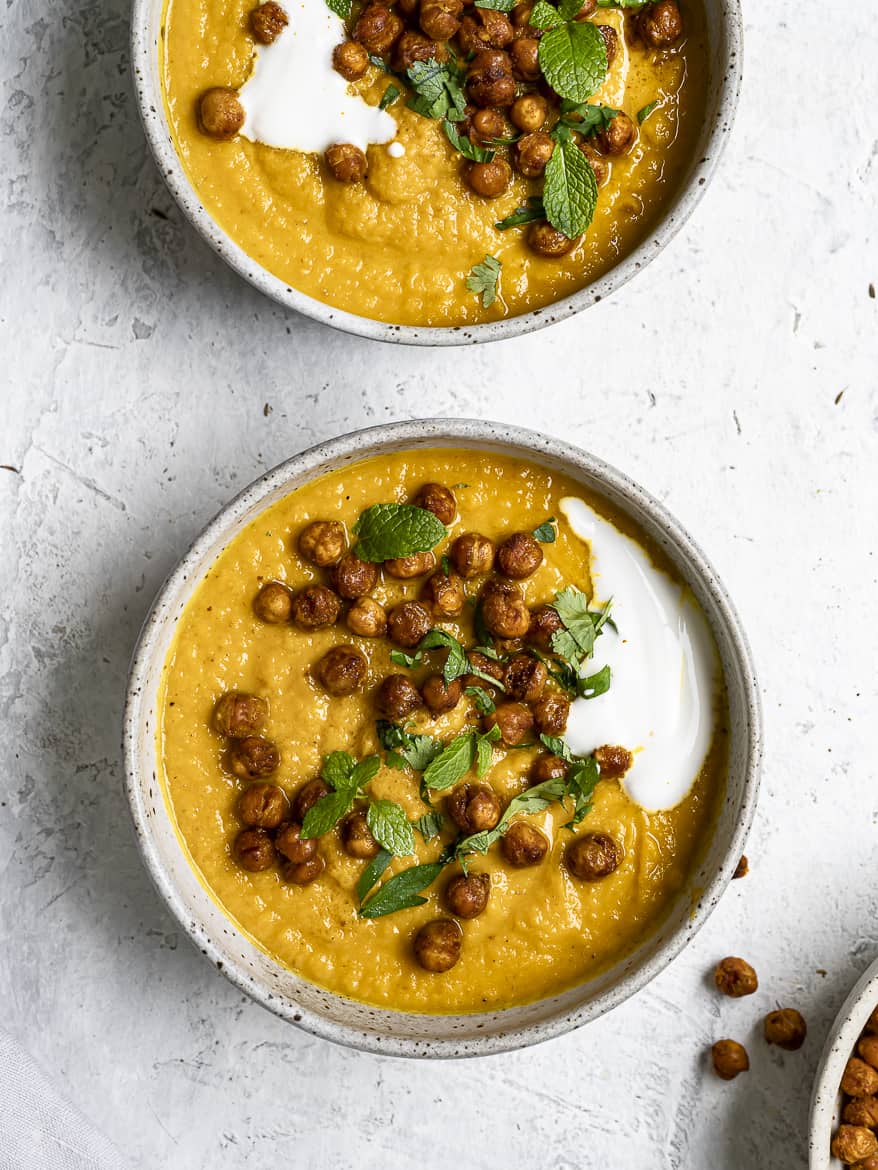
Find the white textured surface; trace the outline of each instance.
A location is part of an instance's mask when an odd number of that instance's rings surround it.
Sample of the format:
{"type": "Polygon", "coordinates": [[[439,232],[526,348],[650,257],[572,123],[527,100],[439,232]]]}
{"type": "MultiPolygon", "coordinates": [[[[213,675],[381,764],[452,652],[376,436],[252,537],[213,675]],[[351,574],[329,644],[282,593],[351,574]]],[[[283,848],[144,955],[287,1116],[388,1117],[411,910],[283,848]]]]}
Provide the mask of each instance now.
{"type": "Polygon", "coordinates": [[[878,302],[867,295],[878,274],[875,231],[878,26],[868,5],[835,14],[824,4],[750,5],[744,108],[719,180],[682,236],[636,283],[583,317],[531,338],[458,354],[394,350],[348,339],[284,314],[232,276],[180,220],[145,152],[125,70],[126,22],[122,0],[74,5],[19,0],[6,7],[0,44],[0,247],[0,461],[17,470],[0,470],[0,801],[0,1002],[5,1023],[108,1135],[149,1168],[223,1170],[264,1164],[390,1170],[464,1162],[474,1170],[674,1167],[785,1170],[804,1165],[807,1103],[813,1069],[829,1020],[878,945],[874,897],[876,828],[876,467],[878,463],[878,302]],[[661,497],[701,539],[739,603],[761,667],[769,738],[763,797],[749,852],[754,872],[733,887],[696,944],[639,998],[581,1033],[510,1057],[457,1065],[413,1065],[354,1054],[306,1038],[243,999],[183,941],[154,895],[135,853],[120,785],[119,720],[127,658],[150,596],[197,529],[233,491],[298,447],[362,423],[426,413],[485,414],[566,435],[628,470],[661,497]],[[801,1054],[768,1051],[752,1030],[775,1002],[800,1006],[812,1029],[801,1054]],[[706,983],[713,962],[731,952],[754,961],[763,986],[749,1001],[720,1001],[706,983]],[[753,1071],[728,1086],[705,1075],[705,1047],[721,1034],[750,1039],[753,1071]]]}

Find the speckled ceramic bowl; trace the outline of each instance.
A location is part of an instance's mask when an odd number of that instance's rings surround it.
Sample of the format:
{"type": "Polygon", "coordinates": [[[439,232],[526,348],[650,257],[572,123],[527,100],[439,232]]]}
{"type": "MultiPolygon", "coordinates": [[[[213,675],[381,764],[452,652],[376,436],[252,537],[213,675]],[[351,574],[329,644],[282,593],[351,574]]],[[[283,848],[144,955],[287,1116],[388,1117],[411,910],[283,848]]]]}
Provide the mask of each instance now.
{"type": "Polygon", "coordinates": [[[164,584],[146,620],[132,662],[124,724],[124,746],[128,795],[143,857],[158,890],[197,948],[240,988],[280,1016],[317,1035],[366,1050],[404,1056],[449,1057],[494,1053],[532,1044],[578,1027],[616,1006],[658,974],[695,934],[717,903],[739,860],[755,807],[761,751],[761,719],[759,698],[750,651],[734,610],[711,565],[673,517],[628,477],[576,448],[546,436],[503,425],[470,420],[432,420],[397,423],[353,433],[312,448],[275,468],[242,492],[208,526],[164,584]],[[567,475],[633,517],[651,539],[661,547],[691,587],[710,624],[722,659],[730,707],[730,757],[727,795],[704,861],[686,884],[666,921],[632,954],[597,979],[527,1006],[486,1013],[451,1016],[412,1015],[374,1008],[322,990],[277,964],[244,936],[199,882],[183,851],[159,785],[155,738],[160,675],[177,623],[199,581],[220,552],[259,513],[298,486],[326,472],[375,455],[411,448],[453,446],[513,455],[567,475]]]}
{"type": "Polygon", "coordinates": [[[842,1101],[840,1082],[848,1059],[855,1054],[856,1044],[866,1022],[878,1003],[878,959],[865,972],[852,989],[832,1025],[818,1065],[811,1105],[809,1148],[809,1170],[844,1170],[842,1164],[830,1154],[831,1141],[840,1120],[842,1101]]]}
{"type": "Polygon", "coordinates": [[[430,328],[387,324],[331,307],[288,286],[241,249],[206,212],[175,151],[163,101],[159,72],[159,41],[164,0],[133,0],[131,31],[131,57],[135,87],[148,142],[165,181],[185,215],[207,241],[232,268],[262,292],[282,304],[323,324],[371,339],[417,345],[455,345],[498,340],[528,333],[569,317],[607,297],[649,263],[680,229],[697,205],[715,171],[733,123],[741,84],[743,24],[739,0],[704,0],[708,22],[710,83],[708,107],[688,172],[654,228],[634,251],[604,276],[582,290],[547,307],[501,321],[472,326],[430,328]]]}

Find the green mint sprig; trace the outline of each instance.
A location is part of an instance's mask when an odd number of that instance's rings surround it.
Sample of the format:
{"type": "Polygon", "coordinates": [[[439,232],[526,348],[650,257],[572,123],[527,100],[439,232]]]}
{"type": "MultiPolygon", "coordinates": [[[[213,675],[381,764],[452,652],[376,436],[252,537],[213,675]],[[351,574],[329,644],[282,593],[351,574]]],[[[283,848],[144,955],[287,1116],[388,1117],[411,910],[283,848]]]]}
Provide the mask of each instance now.
{"type": "Polygon", "coordinates": [[[465,731],[449,742],[427,767],[423,775],[423,786],[432,791],[443,791],[453,786],[476,766],[478,777],[483,776],[490,767],[492,757],[491,744],[500,738],[499,728],[493,727],[487,732],[465,731]]]}
{"type": "Polygon", "coordinates": [[[661,104],[659,100],[655,100],[638,110],[636,115],[638,124],[642,125],[661,104]]]}
{"type": "Polygon", "coordinates": [[[546,219],[542,196],[529,196],[525,204],[519,207],[503,219],[494,224],[495,228],[502,231],[538,220],[546,219]]]}
{"type": "Polygon", "coordinates": [[[536,540],[542,543],[554,543],[556,539],[557,533],[556,525],[557,521],[553,515],[533,530],[533,535],[536,540]]]}
{"type": "Polygon", "coordinates": [[[371,506],[362,512],[353,529],[358,538],[355,550],[357,556],[363,561],[378,562],[430,551],[447,536],[447,529],[432,512],[414,505],[395,503],[385,503],[371,506]]]}
{"type": "Polygon", "coordinates": [[[449,118],[453,121],[463,119],[467,102],[463,88],[464,77],[455,60],[440,64],[434,57],[427,61],[416,62],[407,70],[406,77],[414,92],[407,104],[410,109],[424,117],[431,119],[449,118]]]}
{"type": "Polygon", "coordinates": [[[406,765],[416,771],[424,771],[432,760],[440,753],[443,747],[442,742],[424,734],[411,734],[397,724],[384,720],[378,720],[376,724],[376,733],[381,746],[388,752],[386,763],[392,767],[403,769],[406,765]]]}
{"type": "Polygon", "coordinates": [[[547,29],[540,41],[539,63],[548,84],[562,97],[578,102],[584,102],[601,87],[607,77],[608,63],[605,40],[593,23],[574,21],[575,14],[570,11],[574,4],[563,0],[558,10],[544,0],[539,0],[531,15],[531,23],[547,29]]]}
{"type": "Polygon", "coordinates": [[[314,804],[304,818],[301,833],[303,838],[319,837],[328,832],[352,810],[357,800],[368,800],[367,823],[371,833],[382,847],[394,855],[404,856],[414,853],[415,842],[413,830],[401,805],[390,800],[373,800],[366,791],[367,785],[374,779],[381,767],[381,758],[376,754],[358,762],[347,752],[335,751],[325,758],[320,775],[333,790],[314,804]]]}
{"type": "Polygon", "coordinates": [[[379,110],[385,110],[401,96],[401,90],[395,85],[391,83],[386,88],[379,103],[379,110]]]}
{"type": "Polygon", "coordinates": [[[359,912],[361,917],[376,918],[405,909],[422,905],[428,900],[419,894],[435,881],[447,863],[443,860],[411,867],[397,874],[379,887],[361,906],[359,912]]]}
{"type": "Polygon", "coordinates": [[[352,0],[326,0],[327,7],[344,21],[349,21],[352,11],[352,0]]]}
{"type": "Polygon", "coordinates": [[[583,153],[568,135],[568,137],[558,140],[545,169],[543,197],[546,219],[559,231],[570,239],[574,239],[585,231],[592,222],[598,199],[598,190],[594,171],[583,153]]]}
{"type": "Polygon", "coordinates": [[[467,136],[459,133],[454,122],[447,118],[443,120],[443,129],[451,145],[467,159],[474,162],[491,162],[495,156],[495,150],[484,148],[476,144],[467,136]]]}

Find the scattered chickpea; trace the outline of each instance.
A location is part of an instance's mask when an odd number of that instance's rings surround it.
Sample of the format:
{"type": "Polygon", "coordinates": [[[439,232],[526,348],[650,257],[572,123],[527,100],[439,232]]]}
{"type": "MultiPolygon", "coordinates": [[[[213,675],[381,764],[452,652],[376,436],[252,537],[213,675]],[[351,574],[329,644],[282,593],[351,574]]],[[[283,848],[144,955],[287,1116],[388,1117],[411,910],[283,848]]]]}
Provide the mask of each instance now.
{"type": "Polygon", "coordinates": [[[434,60],[441,62],[447,60],[447,49],[444,44],[437,42],[417,30],[409,30],[404,32],[395,45],[391,59],[391,67],[397,72],[406,72],[415,62],[434,60]]]}
{"type": "Polygon", "coordinates": [[[229,768],[236,777],[245,780],[254,780],[264,778],[274,773],[279,765],[280,759],[276,745],[261,736],[251,735],[241,739],[233,740],[228,751],[229,768]]]}
{"type": "Polygon", "coordinates": [[[299,864],[309,861],[316,855],[318,846],[316,838],[305,838],[301,837],[302,825],[294,821],[289,821],[280,828],[275,837],[275,849],[289,861],[295,864],[299,864]]]}
{"type": "MultiPolygon", "coordinates": [[[[529,35],[515,39],[509,48],[512,68],[515,77],[525,81],[537,81],[541,75],[541,68],[539,62],[539,41],[535,36],[529,35]]],[[[519,98],[513,106],[517,104],[523,99],[519,98]]]]}
{"type": "Polygon", "coordinates": [[[383,636],[386,632],[387,622],[386,614],[382,606],[371,598],[364,597],[356,600],[349,609],[346,618],[346,623],[350,631],[358,636],[374,638],[383,636]]]}
{"type": "Polygon", "coordinates": [[[470,162],[465,171],[465,177],[469,185],[474,192],[484,198],[495,198],[504,193],[512,179],[512,169],[505,160],[495,157],[491,162],[470,162]]]}
{"type": "Polygon", "coordinates": [[[732,876],[735,879],[739,879],[745,877],[749,872],[749,863],[746,855],[742,855],[732,876]]]}
{"type": "Polygon", "coordinates": [[[633,755],[629,750],[619,745],[602,745],[595,750],[593,754],[600,768],[602,779],[618,779],[624,776],[633,764],[633,755]]]}
{"type": "Polygon", "coordinates": [[[493,635],[503,638],[522,638],[527,633],[530,625],[530,614],[520,590],[516,585],[498,581],[491,581],[483,588],[481,596],[481,616],[487,630],[493,635]]]}
{"type": "Polygon", "coordinates": [[[262,782],[252,784],[241,793],[236,804],[236,815],[243,825],[250,827],[258,827],[266,829],[275,829],[282,823],[289,812],[289,804],[285,792],[278,786],[262,782]]]}
{"type": "Polygon", "coordinates": [[[439,41],[448,41],[456,34],[460,26],[464,5],[463,0],[423,0],[420,6],[420,27],[426,35],[439,41]]]}
{"type": "Polygon", "coordinates": [[[566,857],[568,868],[573,875],[581,880],[598,881],[615,872],[624,858],[624,849],[609,833],[589,832],[575,839],[568,849],[566,857]]]}
{"type": "Polygon", "coordinates": [[[852,1125],[863,1126],[872,1129],[878,1128],[878,1097],[871,1096],[859,1098],[854,1098],[848,1101],[843,1110],[842,1120],[852,1125]]]}
{"type": "MultiPolygon", "coordinates": [[[[506,577],[516,580],[527,578],[539,568],[543,561],[543,553],[539,543],[530,532],[517,532],[506,538],[500,545],[497,551],[497,560],[499,571],[506,577]]],[[[538,135],[528,135],[529,139],[534,140],[538,135]]]]}
{"type": "Polygon", "coordinates": [[[479,142],[486,143],[492,140],[506,137],[509,128],[504,114],[499,110],[489,108],[474,110],[470,107],[471,111],[469,121],[470,137],[479,142]]]}
{"type": "Polygon", "coordinates": [[[873,1131],[864,1127],[842,1124],[837,1131],[831,1143],[831,1151],[833,1155],[846,1165],[853,1165],[878,1153],[878,1138],[873,1131]]]}
{"type": "Polygon", "coordinates": [[[486,537],[476,532],[468,532],[457,538],[453,543],[450,550],[450,559],[458,573],[464,580],[488,574],[493,566],[495,554],[494,544],[486,537]]]}
{"type": "Polygon", "coordinates": [[[254,610],[257,616],[263,621],[270,624],[280,624],[289,622],[292,614],[292,593],[288,587],[278,582],[269,582],[262,587],[254,600],[254,610]]]}
{"type": "Polygon", "coordinates": [[[292,619],[300,628],[308,630],[320,628],[334,624],[338,617],[341,609],[341,601],[335,592],[323,585],[312,585],[306,587],[294,596],[292,603],[292,619]]]}
{"type": "Polygon", "coordinates": [[[462,680],[458,678],[447,684],[442,674],[436,674],[428,677],[421,686],[421,693],[424,703],[430,712],[435,715],[447,712],[455,708],[458,704],[462,696],[463,688],[462,680]]]}
{"type": "Polygon", "coordinates": [[[878,1072],[869,1064],[860,1058],[855,1056],[848,1060],[840,1085],[842,1091],[853,1097],[866,1097],[878,1094],[878,1072]]]}
{"type": "Polygon", "coordinates": [[[434,552],[428,551],[390,560],[384,562],[384,571],[393,578],[405,580],[423,576],[435,570],[436,560],[434,552]]]}
{"type": "Polygon", "coordinates": [[[433,513],[442,523],[447,526],[453,523],[457,513],[457,505],[455,496],[452,490],[440,484],[431,482],[423,485],[419,490],[413,501],[415,505],[433,513]]]}
{"type": "Polygon", "coordinates": [[[598,30],[604,41],[606,51],[608,66],[612,65],[618,51],[619,38],[618,34],[614,28],[608,25],[597,25],[598,30]]]}
{"type": "Polygon", "coordinates": [[[533,705],[533,721],[537,731],[541,734],[556,736],[562,735],[566,729],[570,706],[569,700],[562,695],[554,694],[547,694],[533,705]]]}
{"type": "Polygon", "coordinates": [[[549,842],[542,832],[522,819],[512,823],[501,838],[501,849],[505,859],[511,865],[518,868],[528,867],[541,863],[548,852],[549,842]]]}
{"type": "Polygon", "coordinates": [[[418,963],[426,970],[437,973],[445,972],[454,966],[459,960],[461,955],[463,935],[460,926],[452,920],[438,919],[428,923],[419,930],[414,940],[414,950],[418,963]]]}
{"type": "Polygon", "coordinates": [[[530,786],[542,783],[552,779],[565,778],[570,767],[563,758],[555,754],[542,753],[536,757],[531,766],[529,773],[529,782],[530,786]]]}
{"type": "Polygon", "coordinates": [[[714,1070],[721,1079],[732,1080],[742,1072],[749,1070],[749,1058],[746,1050],[742,1044],[730,1039],[721,1039],[712,1046],[711,1054],[714,1070]]]}
{"type": "MultiPolygon", "coordinates": [[[[525,94],[515,100],[510,112],[510,119],[515,127],[525,133],[532,133],[541,129],[546,120],[548,109],[546,99],[537,94],[525,94]]],[[[526,41],[517,41],[516,45],[526,44],[526,41]]]]}
{"type": "Polygon", "coordinates": [[[506,666],[503,680],[507,695],[512,699],[522,702],[533,702],[541,698],[548,681],[548,672],[545,665],[528,654],[520,654],[514,656],[506,666]]]}
{"type": "Polygon", "coordinates": [[[638,28],[641,37],[648,46],[655,49],[667,48],[683,35],[683,20],[676,0],[659,0],[643,10],[639,17],[638,28]]]}
{"type": "Polygon", "coordinates": [[[463,18],[458,33],[458,43],[463,54],[467,56],[491,49],[502,50],[513,41],[513,27],[508,17],[502,12],[481,8],[471,8],[463,18]]]}
{"type": "Polygon", "coordinates": [[[722,994],[736,998],[752,994],[758,989],[758,981],[756,973],[752,966],[743,959],[735,957],[727,957],[720,961],[715,969],[714,977],[717,988],[722,994]]]}
{"type": "Polygon", "coordinates": [[[527,234],[527,244],[538,255],[549,258],[559,257],[568,254],[579,243],[579,237],[571,239],[547,222],[539,220],[531,224],[527,234]]]}
{"type": "Polygon", "coordinates": [[[379,573],[375,563],[363,561],[354,553],[347,553],[330,571],[331,583],[340,596],[347,600],[354,600],[369,594],[377,586],[379,573]]]}
{"type": "Polygon", "coordinates": [[[404,30],[403,20],[390,8],[378,2],[365,8],[353,26],[352,39],[362,44],[369,53],[383,57],[389,52],[404,30]]]}
{"type": "Polygon", "coordinates": [[[326,163],[332,175],[337,181],[345,183],[354,183],[362,181],[365,177],[368,169],[368,163],[365,153],[358,147],[349,143],[331,145],[325,152],[326,163]]]}
{"type": "Polygon", "coordinates": [[[245,828],[235,838],[232,849],[232,853],[235,860],[240,867],[251,872],[258,872],[266,870],[274,863],[276,856],[274,845],[271,838],[266,830],[262,828],[245,828]]]}
{"type": "Polygon", "coordinates": [[[499,728],[502,742],[508,746],[515,746],[525,742],[531,734],[534,724],[533,716],[527,706],[514,702],[505,702],[497,705],[494,711],[482,717],[485,730],[491,730],[495,725],[499,728]]]}
{"type": "Polygon", "coordinates": [[[865,1035],[860,1038],[857,1048],[858,1056],[874,1068],[878,1070],[878,1037],[871,1035],[865,1035]]]}
{"type": "Polygon", "coordinates": [[[614,157],[627,154],[635,142],[637,135],[637,130],[634,122],[626,113],[620,112],[613,118],[608,127],[595,135],[594,141],[600,153],[614,157]]]}
{"type": "Polygon", "coordinates": [[[289,883],[301,886],[309,884],[318,878],[325,869],[325,860],[318,854],[305,861],[300,862],[286,861],[282,867],[282,876],[289,883]]]}
{"type": "Polygon", "coordinates": [[[327,692],[334,697],[348,696],[361,689],[367,673],[367,659],[355,646],[348,644],[333,647],[321,658],[314,668],[315,677],[327,692]]]}
{"type": "Polygon", "coordinates": [[[593,148],[586,140],[577,143],[579,150],[583,153],[593,170],[597,186],[601,187],[608,181],[611,170],[611,163],[593,148]]]}
{"type": "Polygon", "coordinates": [[[466,85],[468,94],[475,105],[483,107],[506,107],[512,105],[516,96],[516,82],[512,72],[511,60],[508,54],[501,50],[488,49],[476,53],[468,68],[466,85]]]}
{"type": "Polygon", "coordinates": [[[515,159],[517,168],[521,174],[527,178],[537,178],[542,175],[553,153],[555,145],[554,141],[550,135],[543,131],[538,130],[523,136],[515,146],[515,159]]]}
{"type": "Polygon", "coordinates": [[[501,813],[500,802],[496,794],[490,786],[483,784],[461,784],[446,799],[446,807],[450,817],[461,831],[467,835],[495,828],[500,819],[501,813]]]}
{"type": "Polygon", "coordinates": [[[257,696],[242,692],[228,692],[219,699],[213,711],[212,720],[213,729],[221,736],[238,739],[257,734],[264,726],[268,716],[268,705],[265,700],[257,696]]]}
{"type": "Polygon", "coordinates": [[[375,694],[375,704],[380,714],[389,719],[397,721],[405,718],[422,705],[421,695],[407,676],[399,674],[393,674],[386,677],[377,688],[375,694]]]}
{"type": "Polygon", "coordinates": [[[406,601],[393,606],[388,615],[388,636],[395,644],[404,648],[412,649],[425,637],[432,627],[432,621],[427,611],[419,602],[406,601]]]}
{"type": "Polygon", "coordinates": [[[362,77],[367,71],[369,64],[369,55],[367,49],[361,44],[355,41],[348,41],[340,44],[333,50],[333,66],[338,73],[348,81],[355,81],[362,77]]]}
{"type": "Polygon", "coordinates": [[[318,777],[304,784],[298,791],[293,801],[292,810],[294,819],[301,824],[304,820],[307,813],[316,803],[331,791],[329,787],[323,779],[318,777]]]}
{"type": "Polygon", "coordinates": [[[430,576],[424,584],[421,593],[421,600],[431,611],[433,616],[442,620],[446,618],[459,616],[465,604],[465,593],[461,579],[454,571],[446,574],[444,570],[439,570],[430,576]]]}
{"type": "Polygon", "coordinates": [[[771,1011],[764,1019],[764,1033],[766,1041],[788,1051],[795,1051],[801,1048],[806,1038],[807,1028],[806,1022],[801,1013],[794,1009],[787,1008],[771,1011]]]}
{"type": "Polygon", "coordinates": [[[351,856],[358,859],[372,859],[380,852],[381,847],[374,837],[368,825],[366,813],[360,809],[348,815],[343,821],[341,827],[341,833],[342,841],[345,851],[351,856]]]}
{"type": "Polygon", "coordinates": [[[250,26],[255,39],[262,44],[270,44],[279,36],[288,23],[288,18],[284,9],[272,0],[268,0],[252,10],[250,14],[250,26]]]}
{"type": "Polygon", "coordinates": [[[466,875],[460,874],[452,878],[445,890],[445,899],[449,910],[459,918],[472,919],[479,916],[487,906],[490,893],[490,875],[470,873],[466,875]]]}
{"type": "Polygon", "coordinates": [[[201,130],[209,136],[218,140],[229,140],[235,136],[244,124],[245,112],[235,90],[225,87],[215,87],[206,91],[201,97],[198,108],[198,117],[201,130]]]}
{"type": "Polygon", "coordinates": [[[526,638],[527,642],[548,652],[552,649],[551,641],[553,634],[563,629],[563,624],[556,610],[550,605],[542,605],[531,613],[526,638]]]}
{"type": "Polygon", "coordinates": [[[302,558],[319,567],[328,567],[337,563],[347,550],[347,536],[343,525],[336,521],[314,521],[306,526],[300,534],[297,543],[298,550],[302,558]]]}

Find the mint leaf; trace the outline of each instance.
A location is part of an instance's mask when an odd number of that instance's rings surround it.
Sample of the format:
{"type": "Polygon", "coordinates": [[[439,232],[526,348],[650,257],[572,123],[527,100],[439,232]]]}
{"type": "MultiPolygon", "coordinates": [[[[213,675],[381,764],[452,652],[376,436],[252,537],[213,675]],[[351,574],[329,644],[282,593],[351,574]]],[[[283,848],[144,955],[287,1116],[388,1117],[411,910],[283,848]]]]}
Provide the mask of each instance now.
{"type": "Polygon", "coordinates": [[[379,103],[379,109],[384,110],[400,97],[401,91],[397,86],[391,83],[387,86],[379,103]]]}
{"type": "Polygon", "coordinates": [[[375,562],[399,558],[431,550],[448,535],[446,528],[433,513],[410,504],[388,503],[374,505],[363,512],[352,529],[359,539],[355,549],[357,556],[364,561],[375,562]]]}
{"type": "Polygon", "coordinates": [[[482,714],[488,714],[493,713],[496,709],[496,705],[487,690],[481,687],[473,686],[466,688],[464,694],[472,699],[478,711],[482,714]]]}
{"type": "Polygon", "coordinates": [[[344,21],[350,20],[352,9],[352,0],[326,0],[327,7],[344,21]]]}
{"type": "Polygon", "coordinates": [[[592,220],[598,197],[598,190],[594,171],[585,156],[571,140],[557,142],[545,170],[543,198],[546,217],[551,224],[571,240],[586,231],[592,220]]]}
{"type": "Polygon", "coordinates": [[[423,771],[442,750],[442,743],[429,736],[420,734],[414,735],[407,732],[398,725],[381,719],[376,724],[376,733],[381,744],[389,752],[397,754],[407,764],[416,771],[423,771]]]}
{"type": "Polygon", "coordinates": [[[558,7],[561,18],[566,21],[573,21],[581,9],[583,5],[581,0],[560,0],[558,7]]]}
{"type": "Polygon", "coordinates": [[[431,649],[440,648],[448,648],[448,655],[444,666],[443,675],[446,684],[468,672],[469,666],[465,650],[458,640],[442,629],[437,628],[432,630],[423,638],[418,647],[418,653],[431,649]]]}
{"type": "Polygon", "coordinates": [[[379,755],[371,755],[363,760],[355,766],[351,774],[350,783],[356,788],[361,789],[373,779],[380,769],[381,763],[379,755]]]}
{"type": "Polygon", "coordinates": [[[475,735],[471,732],[465,732],[451,741],[431,762],[424,772],[423,781],[425,787],[437,791],[447,789],[459,781],[473,766],[475,754],[475,735]]]}
{"type": "Polygon", "coordinates": [[[528,19],[528,25],[533,28],[542,29],[550,29],[562,24],[562,18],[558,10],[546,0],[537,0],[528,19]]]}
{"type": "Polygon", "coordinates": [[[521,206],[504,218],[494,224],[495,228],[502,231],[534,221],[545,219],[545,213],[542,198],[538,196],[530,196],[525,205],[521,206]]]}
{"type": "MultiPolygon", "coordinates": [[[[588,607],[588,599],[585,593],[571,585],[555,595],[552,605],[567,630],[584,655],[590,655],[593,649],[595,636],[594,619],[588,607]]],[[[564,656],[572,659],[572,655],[565,654],[564,656]]]]}
{"type": "Polygon", "coordinates": [[[444,826],[445,819],[443,814],[434,811],[425,814],[413,823],[413,827],[422,837],[424,841],[428,841],[438,836],[444,826]]]}
{"type": "Polygon", "coordinates": [[[320,776],[334,789],[339,789],[351,786],[352,782],[352,776],[356,762],[349,753],[342,751],[334,751],[324,758],[320,776]]]}
{"type": "Polygon", "coordinates": [[[434,58],[424,62],[415,62],[408,70],[406,75],[416,95],[407,102],[408,107],[422,116],[433,119],[446,117],[453,111],[463,115],[467,103],[462,87],[462,75],[454,63],[441,64],[434,58]]]}
{"type": "Polygon", "coordinates": [[[645,7],[654,0],[597,0],[597,6],[601,8],[624,9],[639,9],[645,7]]]}
{"type": "Polygon", "coordinates": [[[499,279],[502,265],[500,261],[488,254],[481,263],[474,266],[466,282],[467,289],[481,296],[483,307],[487,309],[493,304],[497,296],[499,279]]]}
{"type": "Polygon", "coordinates": [[[489,162],[495,157],[495,151],[481,147],[473,142],[468,136],[459,134],[453,122],[447,118],[442,123],[447,137],[452,146],[470,161],[479,162],[489,162]]]}
{"type": "Polygon", "coordinates": [[[307,812],[302,825],[301,838],[319,837],[329,831],[352,809],[356,796],[356,787],[344,787],[321,798],[307,812]]]}
{"type": "Polygon", "coordinates": [[[456,844],[454,856],[459,859],[469,853],[486,854],[489,848],[500,839],[514,816],[520,813],[528,813],[540,811],[554,801],[562,799],[567,794],[567,781],[561,777],[548,780],[527,790],[511,800],[498,823],[493,829],[483,831],[462,839],[456,844]]]}
{"type": "Polygon", "coordinates": [[[396,875],[382,885],[360,908],[360,916],[370,918],[380,917],[404,909],[424,904],[426,899],[418,896],[420,892],[432,884],[444,869],[446,862],[439,861],[409,868],[396,875]]]}
{"type": "Polygon", "coordinates": [[[548,83],[561,97],[583,102],[601,87],[606,77],[608,66],[605,42],[595,25],[588,22],[573,22],[559,25],[551,29],[540,39],[539,64],[548,83]]]}
{"type": "Polygon", "coordinates": [[[367,824],[373,836],[384,849],[397,856],[405,856],[413,853],[415,846],[414,832],[402,806],[391,800],[377,800],[370,803],[367,813],[367,824]]]}
{"type": "Polygon", "coordinates": [[[574,129],[585,136],[596,134],[608,128],[621,111],[598,103],[578,103],[565,99],[560,105],[561,118],[556,125],[554,134],[560,125],[574,129]]]}
{"type": "Polygon", "coordinates": [[[393,664],[409,668],[413,668],[420,665],[422,660],[422,655],[419,651],[412,655],[407,654],[403,651],[397,650],[391,650],[390,659],[393,664]]]}
{"type": "Polygon", "coordinates": [[[638,124],[643,124],[658,107],[660,104],[659,100],[655,100],[638,110],[636,115],[638,124]]]}
{"type": "Polygon", "coordinates": [[[364,869],[357,883],[356,890],[358,899],[361,903],[366,896],[383,874],[392,859],[392,853],[385,849],[375,856],[364,869]]]}
{"type": "Polygon", "coordinates": [[[596,760],[590,756],[575,760],[568,773],[567,780],[568,793],[574,800],[574,811],[572,819],[562,827],[572,829],[578,826],[592,808],[592,797],[600,777],[600,770],[596,760]]]}
{"type": "Polygon", "coordinates": [[[492,743],[497,741],[500,737],[500,729],[496,725],[488,732],[477,737],[476,744],[476,770],[479,778],[483,777],[490,768],[493,762],[492,743]]]}
{"type": "Polygon", "coordinates": [[[543,543],[554,543],[556,539],[556,518],[553,516],[533,530],[533,535],[536,540],[543,543]]]}
{"type": "Polygon", "coordinates": [[[579,695],[585,699],[591,699],[607,692],[611,684],[611,670],[609,665],[605,665],[600,671],[581,680],[578,687],[579,695]]]}
{"type": "Polygon", "coordinates": [[[544,734],[540,734],[540,740],[547,749],[553,754],[559,756],[567,762],[572,762],[575,758],[571,750],[564,739],[560,737],[555,737],[544,734]]]}

